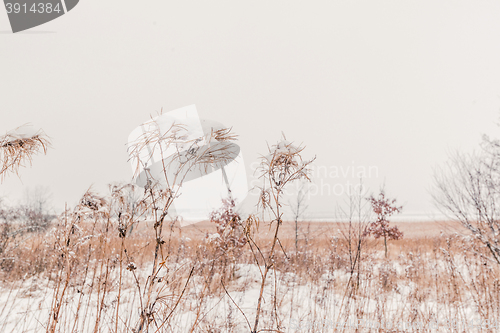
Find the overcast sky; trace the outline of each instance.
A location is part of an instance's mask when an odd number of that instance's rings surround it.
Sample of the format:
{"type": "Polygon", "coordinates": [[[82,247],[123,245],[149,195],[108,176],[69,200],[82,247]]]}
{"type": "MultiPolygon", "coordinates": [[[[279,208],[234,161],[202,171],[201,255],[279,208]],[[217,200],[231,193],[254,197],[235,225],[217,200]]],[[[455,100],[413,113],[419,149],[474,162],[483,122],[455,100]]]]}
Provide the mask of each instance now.
{"type": "Polygon", "coordinates": [[[10,175],[0,186],[0,194],[16,202],[26,187],[47,186],[53,194],[53,205],[59,209],[67,202],[72,205],[90,185],[103,192],[111,181],[130,181],[132,174],[126,149],[128,133],[161,109],[167,111],[195,103],[201,117],[222,122],[237,132],[251,182],[252,163],[284,132],[289,140],[306,145],[305,157],[317,156],[316,165],[339,173],[318,174],[314,182],[322,189],[310,197],[309,212],[327,215],[342,198],[348,185],[358,181],[352,177],[352,168],[372,170],[363,182],[374,192],[385,182],[387,192],[405,206],[405,214],[428,216],[435,212],[431,197],[433,168],[445,162],[454,150],[469,151],[477,147],[484,133],[499,137],[500,77],[500,1],[242,1],[154,1],[82,0],[75,9],[58,19],[23,33],[11,34],[6,12],[0,9],[0,134],[26,123],[41,127],[52,139],[53,147],[47,155],[34,158],[33,167],[21,170],[21,179],[10,175]]]}

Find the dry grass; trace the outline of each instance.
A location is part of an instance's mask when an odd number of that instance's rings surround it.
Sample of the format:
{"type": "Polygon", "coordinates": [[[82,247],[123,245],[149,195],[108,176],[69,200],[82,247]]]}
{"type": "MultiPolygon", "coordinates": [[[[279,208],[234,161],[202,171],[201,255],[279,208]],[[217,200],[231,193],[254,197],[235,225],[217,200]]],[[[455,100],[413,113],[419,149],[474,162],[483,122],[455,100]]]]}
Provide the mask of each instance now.
{"type": "Polygon", "coordinates": [[[28,136],[20,136],[16,134],[16,130],[10,132],[5,135],[0,137],[0,182],[7,172],[18,173],[19,169],[27,163],[31,164],[33,156],[42,151],[46,153],[50,143],[49,138],[41,131],[28,136]]]}
{"type": "MultiPolygon", "coordinates": [[[[185,141],[182,126],[174,126],[164,133],[154,123],[131,148],[131,158],[140,170],[147,167],[155,152],[149,152],[144,161],[144,150],[151,145],[158,148],[163,167],[156,180],[148,173],[144,192],[137,197],[134,186],[127,184],[110,185],[110,194],[103,197],[89,190],[76,207],[67,210],[55,220],[49,228],[16,232],[16,225],[0,211],[4,223],[0,235],[0,331],[5,332],[190,332],[453,332],[497,332],[500,315],[500,267],[489,255],[490,249],[477,238],[467,236],[467,230],[454,223],[394,223],[405,233],[405,239],[390,241],[386,252],[382,241],[367,237],[366,229],[371,217],[362,196],[350,196],[347,209],[340,211],[342,223],[288,223],[282,220],[282,191],[288,182],[307,178],[307,163],[299,156],[302,150],[285,141],[270,148],[270,155],[262,158],[261,208],[268,211],[269,221],[261,221],[252,216],[242,219],[232,216],[230,226],[243,229],[245,243],[236,247],[223,244],[225,231],[218,225],[204,222],[183,228],[169,218],[168,212],[188,171],[196,167],[217,167],[231,157],[228,141],[235,139],[227,129],[210,132],[205,139],[210,144],[199,147],[199,141],[185,141]],[[175,143],[189,147],[166,163],[162,153],[175,143]]],[[[1,139],[3,173],[16,170],[40,149],[46,150],[48,143],[43,137],[33,136],[27,139],[1,139]]]]}
{"type": "MultiPolygon", "coordinates": [[[[301,234],[299,250],[295,251],[294,223],[283,222],[281,241],[284,250],[275,253],[273,276],[277,280],[266,284],[260,324],[264,330],[280,319],[283,332],[333,332],[332,324],[356,319],[364,323],[389,323],[400,322],[424,325],[422,329],[394,329],[381,332],[430,331],[435,320],[444,326],[446,321],[459,323],[474,320],[474,325],[479,325],[479,320],[495,320],[500,313],[499,268],[479,252],[469,252],[470,245],[452,234],[453,223],[447,223],[448,232],[440,233],[441,226],[431,222],[397,224],[405,231],[407,238],[389,243],[389,258],[385,260],[382,241],[367,240],[358,270],[351,272],[347,241],[339,230],[345,227],[345,223],[299,223],[301,234]],[[359,284],[349,283],[351,274],[359,275],[359,284]],[[270,308],[272,298],[276,296],[276,309],[270,308]]],[[[57,332],[126,332],[135,328],[140,291],[136,289],[147,279],[155,246],[154,222],[140,221],[126,238],[121,238],[117,226],[109,225],[103,220],[80,223],[77,231],[61,220],[45,233],[27,235],[9,255],[17,259],[1,269],[2,289],[18,293],[1,312],[0,317],[4,319],[16,311],[15,303],[39,295],[40,290],[52,290],[45,297],[50,300],[50,320],[40,315],[38,329],[57,332]],[[120,256],[121,249],[126,249],[126,255],[120,256]],[[127,270],[132,262],[136,268],[127,270]]],[[[215,232],[215,226],[203,222],[183,229],[172,223],[165,234],[165,256],[168,260],[159,276],[163,279],[155,284],[155,317],[157,324],[150,327],[150,332],[250,332],[244,315],[249,318],[256,313],[245,301],[259,290],[260,283],[251,272],[256,263],[249,247],[245,246],[234,260],[227,261],[205,236],[215,232]]],[[[255,240],[267,252],[275,234],[262,223],[255,240]]],[[[493,330],[478,326],[467,331],[493,332],[493,330]]],[[[342,329],[337,327],[337,331],[354,331],[353,327],[342,329]]],[[[461,331],[442,326],[442,331],[461,331]]],[[[360,327],[358,331],[376,331],[360,327]]]]}

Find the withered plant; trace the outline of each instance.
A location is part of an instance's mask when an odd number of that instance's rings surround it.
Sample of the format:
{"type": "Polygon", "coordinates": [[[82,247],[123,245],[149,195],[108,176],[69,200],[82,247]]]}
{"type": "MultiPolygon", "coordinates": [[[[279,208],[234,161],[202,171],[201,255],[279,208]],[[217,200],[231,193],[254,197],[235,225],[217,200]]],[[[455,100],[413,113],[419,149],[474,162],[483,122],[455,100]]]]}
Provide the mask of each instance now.
{"type": "Polygon", "coordinates": [[[483,151],[470,154],[456,153],[444,167],[436,170],[435,175],[436,190],[433,195],[438,207],[448,216],[454,220],[459,221],[469,234],[473,236],[474,242],[480,244],[490,252],[490,259],[500,265],[500,221],[499,216],[500,212],[500,144],[497,140],[484,140],[483,145],[483,151]]]}
{"type": "MultiPolygon", "coordinates": [[[[245,233],[243,220],[240,215],[235,209],[236,204],[233,198],[222,199],[222,207],[213,211],[210,215],[210,221],[216,225],[216,234],[207,235],[207,240],[216,247],[217,252],[216,256],[222,258],[223,270],[226,271],[229,264],[234,264],[240,255],[241,255],[242,249],[247,243],[247,239],[245,233]]],[[[234,271],[234,265],[233,265],[230,270],[234,271]]]]}
{"type": "Polygon", "coordinates": [[[58,218],[55,227],[50,234],[56,255],[56,269],[53,276],[54,281],[53,294],[47,332],[55,332],[64,331],[67,327],[59,327],[60,319],[68,315],[64,304],[68,298],[69,288],[76,289],[78,296],[75,300],[76,310],[72,310],[74,318],[70,332],[84,331],[88,324],[86,320],[89,316],[93,318],[94,331],[98,331],[105,323],[101,322],[104,316],[114,319],[114,328],[117,333],[123,320],[119,317],[124,266],[128,267],[135,266],[128,254],[126,247],[125,240],[130,233],[131,227],[144,215],[145,207],[143,200],[135,200],[132,195],[136,186],[131,184],[112,184],[110,188],[110,196],[101,197],[90,189],[83,195],[78,204],[73,210],[66,209],[58,218]],[[114,316],[107,314],[111,288],[118,288],[115,300],[114,316]],[[95,313],[89,314],[89,303],[94,295],[97,299],[95,313]],[[118,270],[118,277],[116,282],[111,276],[114,270],[118,270]],[[110,244],[119,240],[119,252],[110,244]],[[79,328],[80,321],[83,326],[79,328]]]}
{"type": "MultiPolygon", "coordinates": [[[[50,141],[43,131],[39,131],[30,135],[22,134],[19,130],[22,126],[0,137],[0,183],[3,182],[5,175],[10,172],[18,174],[20,168],[24,166],[28,163],[31,165],[33,157],[41,151],[46,154],[50,145],[50,141]]],[[[19,212],[12,209],[5,209],[0,206],[0,255],[2,255],[0,259],[0,266],[11,265],[14,258],[3,256],[7,250],[9,244],[13,242],[15,237],[30,228],[18,228],[14,229],[11,222],[19,219],[19,212]]],[[[26,215],[29,219],[34,217],[26,215]]]]}
{"type": "MultiPolygon", "coordinates": [[[[151,273],[143,289],[144,294],[140,321],[137,326],[136,332],[147,331],[153,320],[158,327],[163,327],[170,317],[174,309],[157,323],[154,306],[155,299],[153,291],[154,287],[162,278],[160,274],[170,254],[170,238],[165,250],[166,241],[163,236],[163,228],[173,201],[182,193],[182,184],[191,173],[207,173],[214,169],[220,168],[231,161],[236,157],[231,144],[236,137],[229,128],[213,129],[202,137],[190,139],[188,131],[184,124],[173,124],[166,130],[161,128],[157,118],[152,118],[142,135],[129,147],[130,160],[136,165],[135,177],[139,176],[142,169],[144,170],[147,178],[145,189],[145,200],[149,214],[153,217],[156,242],[151,273]],[[160,161],[161,166],[159,174],[154,174],[149,168],[153,163],[160,161]]],[[[174,220],[170,225],[170,232],[174,228],[174,220]]]]}
{"type": "MultiPolygon", "coordinates": [[[[129,271],[133,272],[136,268],[135,263],[132,262],[128,255],[125,243],[125,239],[132,231],[134,224],[138,223],[138,219],[144,216],[147,206],[144,199],[137,199],[133,196],[136,190],[136,185],[130,184],[110,184],[111,198],[111,212],[113,217],[114,217],[120,241],[119,260],[119,268],[118,291],[116,306],[115,323],[115,332],[118,332],[120,302],[122,289],[122,285],[124,262],[127,264],[126,266],[129,271]]],[[[138,297],[141,297],[140,292],[138,297]]],[[[136,277],[136,284],[138,281],[136,277]]]]}
{"type": "Polygon", "coordinates": [[[210,221],[216,224],[217,235],[211,236],[222,251],[227,252],[233,249],[243,247],[247,242],[244,232],[242,220],[239,213],[235,211],[235,202],[233,198],[222,199],[222,207],[214,211],[210,215],[210,221]]]}
{"type": "Polygon", "coordinates": [[[80,295],[78,299],[76,316],[72,331],[78,330],[79,310],[84,300],[83,295],[83,289],[90,273],[91,294],[96,284],[98,302],[95,326],[98,329],[100,318],[104,304],[104,298],[107,293],[107,281],[109,273],[109,265],[110,259],[109,250],[105,245],[108,232],[111,228],[109,202],[104,198],[99,196],[89,189],[83,196],[77,206],[72,210],[66,209],[58,218],[52,235],[57,258],[52,300],[50,313],[46,329],[47,333],[53,333],[58,332],[58,325],[65,309],[64,305],[73,279],[79,280],[80,289],[80,295]],[[93,267],[89,267],[91,258],[96,259],[93,267]]]}
{"type": "Polygon", "coordinates": [[[43,131],[39,131],[32,135],[24,135],[16,133],[16,129],[0,137],[0,183],[4,178],[6,173],[10,172],[18,174],[20,168],[24,166],[28,163],[31,165],[33,157],[41,151],[45,154],[50,146],[50,141],[47,135],[43,131]]]}
{"type": "MultiPolygon", "coordinates": [[[[339,308],[337,322],[343,317],[347,318],[351,315],[352,307],[352,302],[360,292],[360,287],[362,283],[362,276],[363,264],[367,256],[366,252],[367,244],[367,231],[369,223],[370,212],[365,199],[362,183],[360,183],[359,192],[350,191],[345,205],[338,207],[338,219],[347,221],[341,225],[339,231],[344,241],[344,245],[341,249],[342,255],[345,259],[348,278],[339,308]]],[[[359,318],[359,313],[354,314],[359,318]]]]}
{"type": "MultiPolygon", "coordinates": [[[[269,212],[271,219],[268,227],[273,230],[273,237],[269,248],[266,252],[263,247],[258,245],[254,239],[253,232],[260,226],[252,216],[247,222],[247,241],[250,247],[256,263],[258,265],[261,277],[260,289],[252,332],[259,332],[259,321],[261,313],[264,294],[264,290],[270,270],[274,268],[274,277],[276,280],[275,261],[275,253],[278,246],[285,252],[279,239],[279,230],[282,223],[282,217],[283,213],[282,202],[285,187],[291,183],[302,179],[309,180],[308,167],[315,159],[307,160],[302,159],[302,154],[304,147],[300,146],[296,147],[283,136],[283,139],[275,145],[269,147],[269,155],[261,157],[261,162],[257,171],[264,184],[260,187],[260,195],[259,206],[265,211],[269,212]]],[[[277,331],[281,331],[281,321],[278,317],[276,290],[276,285],[275,283],[272,311],[277,331]]]]}
{"type": "Polygon", "coordinates": [[[295,224],[295,251],[298,252],[298,235],[299,229],[298,224],[299,220],[303,218],[304,214],[308,207],[306,203],[306,197],[308,193],[308,189],[306,185],[306,182],[302,182],[299,186],[297,196],[294,203],[290,203],[290,207],[292,211],[295,224]]]}
{"type": "Polygon", "coordinates": [[[403,238],[403,233],[399,230],[397,226],[390,227],[388,218],[394,214],[400,213],[402,210],[402,206],[396,206],[396,199],[392,199],[386,198],[384,190],[381,190],[377,197],[371,195],[368,199],[371,205],[372,209],[376,216],[375,221],[369,223],[366,233],[369,235],[373,235],[376,239],[383,237],[384,241],[385,255],[387,259],[387,240],[397,240],[403,238]]]}

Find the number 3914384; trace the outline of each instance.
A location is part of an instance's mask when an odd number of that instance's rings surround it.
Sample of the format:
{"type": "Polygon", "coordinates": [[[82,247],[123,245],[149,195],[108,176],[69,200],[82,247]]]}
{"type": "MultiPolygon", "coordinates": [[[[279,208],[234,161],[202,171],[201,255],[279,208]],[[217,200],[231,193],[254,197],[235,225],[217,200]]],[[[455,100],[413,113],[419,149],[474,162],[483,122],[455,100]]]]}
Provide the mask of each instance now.
{"type": "Polygon", "coordinates": [[[41,14],[45,13],[49,14],[54,12],[59,13],[63,10],[60,8],[60,4],[53,5],[52,3],[36,3],[29,5],[25,3],[5,3],[6,8],[8,14],[15,13],[23,13],[27,14],[30,13],[37,14],[41,14]]]}

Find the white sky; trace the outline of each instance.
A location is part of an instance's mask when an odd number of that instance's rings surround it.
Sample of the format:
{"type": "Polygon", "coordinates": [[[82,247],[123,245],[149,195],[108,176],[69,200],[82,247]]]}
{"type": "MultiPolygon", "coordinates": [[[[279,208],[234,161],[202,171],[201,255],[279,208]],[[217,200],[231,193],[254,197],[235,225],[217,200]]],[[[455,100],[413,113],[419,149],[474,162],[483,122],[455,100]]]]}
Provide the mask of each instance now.
{"type": "MultiPolygon", "coordinates": [[[[49,186],[56,209],[74,203],[89,186],[103,191],[108,182],[131,179],[131,169],[127,161],[126,143],[129,132],[162,108],[166,111],[196,103],[200,116],[222,122],[240,135],[240,143],[248,169],[261,153],[266,153],[266,142],[274,143],[283,131],[289,140],[306,145],[306,157],[317,155],[317,165],[346,171],[348,167],[375,167],[379,171],[364,181],[375,192],[384,182],[388,193],[404,205],[406,214],[428,214],[435,211],[431,198],[433,168],[447,160],[447,155],[455,150],[469,151],[478,146],[483,132],[497,137],[500,100],[500,1],[199,1],[102,1],[82,0],[76,8],[59,19],[23,33],[11,34],[7,14],[0,9],[0,134],[28,122],[43,129],[53,139],[53,147],[46,156],[36,157],[32,168],[22,169],[21,178],[10,176],[0,186],[0,194],[18,201],[25,187],[49,186]]],[[[324,194],[311,196],[309,211],[319,214],[332,211],[341,196],[324,194]]],[[[316,179],[317,184],[345,187],[350,178],[342,177],[316,179]]]]}

